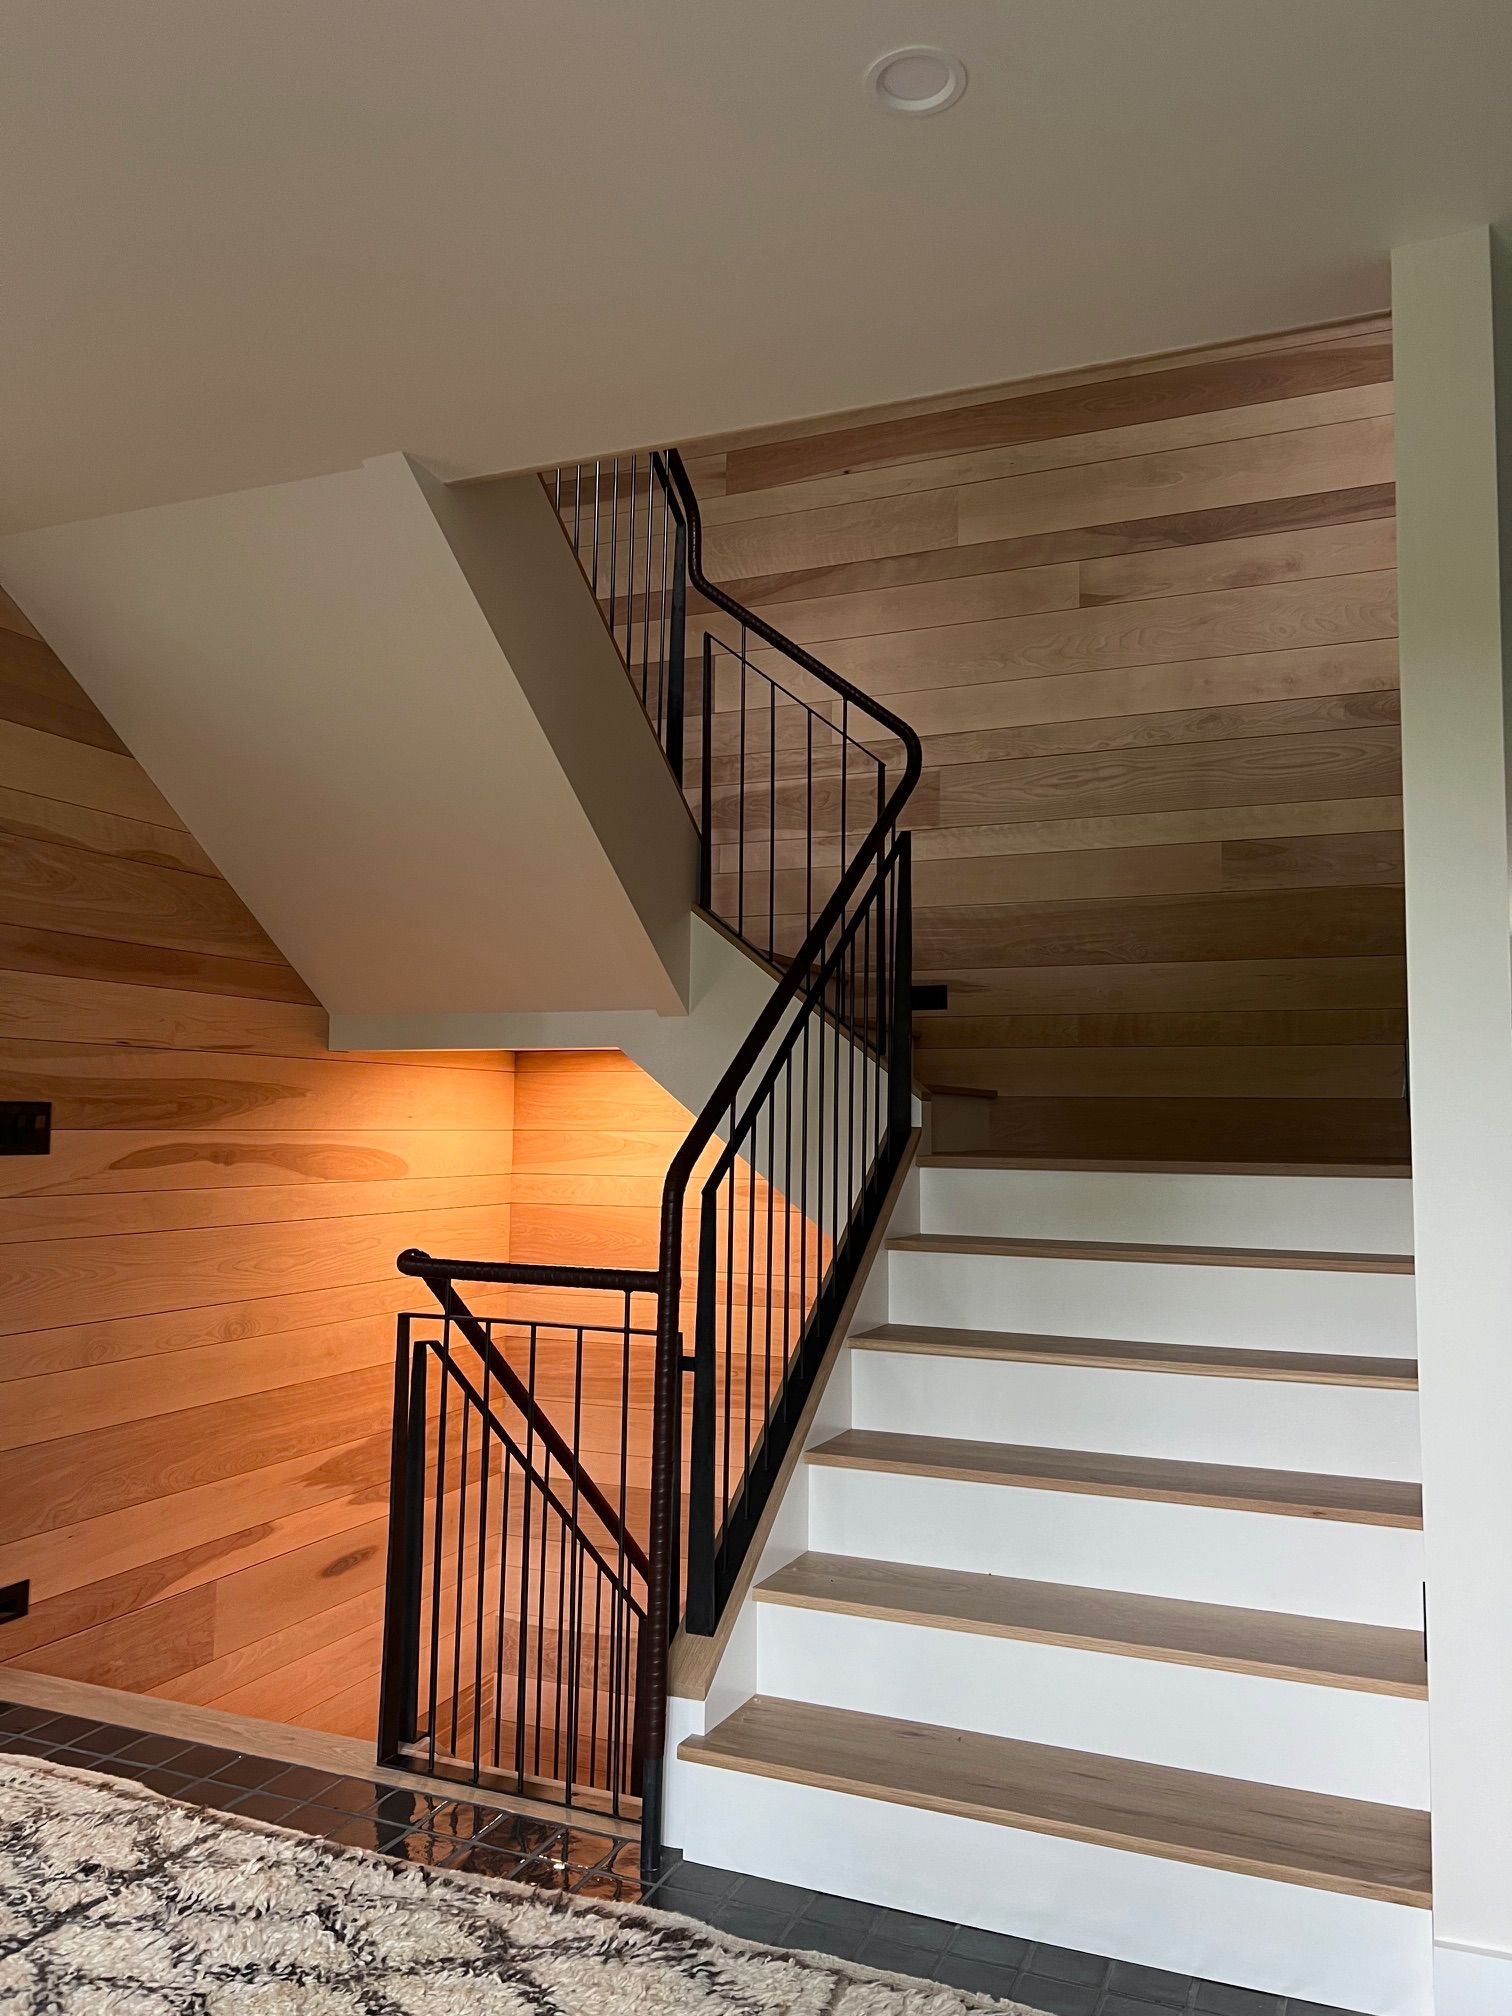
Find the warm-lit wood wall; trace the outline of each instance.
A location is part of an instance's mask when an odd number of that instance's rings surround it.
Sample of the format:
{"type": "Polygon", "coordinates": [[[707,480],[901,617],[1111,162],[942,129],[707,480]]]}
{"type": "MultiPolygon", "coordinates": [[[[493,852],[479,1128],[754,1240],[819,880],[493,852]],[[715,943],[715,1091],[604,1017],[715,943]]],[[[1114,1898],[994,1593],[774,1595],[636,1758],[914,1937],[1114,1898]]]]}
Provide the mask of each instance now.
{"type": "Polygon", "coordinates": [[[507,1056],[363,1059],[329,1054],[321,1010],[65,670],[11,606],[0,606],[0,1095],[55,1101],[53,1155],[0,1161],[0,1580],[31,1578],[32,1616],[0,1631],[0,1662],[359,1735],[372,1732],[378,1653],[394,1311],[416,1294],[392,1266],[402,1247],[506,1255],[514,1070],[507,1056]]]}
{"type": "Polygon", "coordinates": [[[950,1009],[922,1027],[918,1070],[927,1083],[993,1087],[992,1138],[1007,1153],[1345,1160],[1404,1156],[1402,909],[1389,327],[1380,320],[746,435],[690,450],[713,576],[919,728],[928,767],[913,810],[920,977],[950,983],[950,1009]]]}
{"type": "MultiPolygon", "coordinates": [[[[662,1186],[670,1163],[694,1117],[639,1066],[617,1051],[522,1053],[517,1056],[511,1258],[521,1262],[656,1269],[658,1259],[662,1186]]],[[[802,1319],[799,1283],[812,1284],[830,1249],[811,1220],[805,1234],[801,1215],[743,1161],[736,1175],[734,1243],[726,1249],[728,1189],[720,1189],[717,1279],[724,1284],[727,1250],[733,1254],[733,1287],[728,1318],[738,1411],[744,1406],[745,1333],[750,1251],[756,1251],[755,1279],[749,1282],[755,1392],[764,1391],[767,1353],[780,1364],[785,1324],[795,1344],[802,1319]],[[776,1265],[791,1258],[795,1281],[790,1307],[768,1294],[765,1260],[769,1209],[776,1265]],[[810,1260],[800,1277],[797,1256],[806,1235],[810,1260]],[[756,1228],[754,1250],[749,1242],[752,1212],[756,1228]]],[[[603,1345],[598,1354],[599,1374],[583,1417],[580,1444],[612,1497],[620,1444],[618,1355],[603,1345]]],[[[652,1339],[643,1335],[633,1345],[629,1421],[631,1523],[643,1530],[651,1427],[652,1339]]],[[[624,1305],[617,1298],[520,1288],[508,1298],[511,1316],[553,1322],[620,1322],[624,1305]]],[[[700,1186],[720,1151],[717,1142],[698,1163],[684,1226],[682,1320],[689,1344],[693,1337],[700,1186]]],[[[572,1404],[566,1346],[560,1331],[545,1339],[539,1385],[564,1425],[572,1404]]],[[[651,1299],[637,1297],[630,1313],[638,1330],[655,1324],[651,1299]]],[[[722,1378],[726,1312],[722,1301],[717,1325],[722,1378]]]]}

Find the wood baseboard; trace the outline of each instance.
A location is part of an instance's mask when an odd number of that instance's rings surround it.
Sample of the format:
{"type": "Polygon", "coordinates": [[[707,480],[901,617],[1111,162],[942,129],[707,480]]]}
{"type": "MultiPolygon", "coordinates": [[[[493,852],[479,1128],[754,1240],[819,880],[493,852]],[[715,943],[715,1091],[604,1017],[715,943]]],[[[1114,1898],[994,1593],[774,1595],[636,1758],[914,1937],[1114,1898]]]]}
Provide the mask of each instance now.
{"type": "MultiPolygon", "coordinates": [[[[0,1667],[0,1699],[168,1736],[409,1790],[422,1790],[566,1825],[578,1817],[577,1810],[416,1772],[394,1770],[375,1764],[372,1745],[363,1739],[337,1736],[284,1724],[8,1667],[0,1667]]],[[[594,1812],[589,1822],[592,1831],[627,1839],[639,1838],[638,1824],[594,1812]]]]}

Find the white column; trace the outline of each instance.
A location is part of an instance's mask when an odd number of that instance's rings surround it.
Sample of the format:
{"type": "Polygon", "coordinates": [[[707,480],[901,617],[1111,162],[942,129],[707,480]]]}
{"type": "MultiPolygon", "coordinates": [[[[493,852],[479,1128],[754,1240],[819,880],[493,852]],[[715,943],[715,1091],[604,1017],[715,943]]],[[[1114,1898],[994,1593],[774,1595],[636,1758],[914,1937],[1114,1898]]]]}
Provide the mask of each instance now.
{"type": "Polygon", "coordinates": [[[1512,586],[1502,582],[1512,560],[1512,275],[1504,243],[1487,227],[1398,250],[1393,257],[1409,1017],[1428,1607],[1437,2016],[1507,2016],[1512,2009],[1512,945],[1509,941],[1509,674],[1512,670],[1512,586]]]}

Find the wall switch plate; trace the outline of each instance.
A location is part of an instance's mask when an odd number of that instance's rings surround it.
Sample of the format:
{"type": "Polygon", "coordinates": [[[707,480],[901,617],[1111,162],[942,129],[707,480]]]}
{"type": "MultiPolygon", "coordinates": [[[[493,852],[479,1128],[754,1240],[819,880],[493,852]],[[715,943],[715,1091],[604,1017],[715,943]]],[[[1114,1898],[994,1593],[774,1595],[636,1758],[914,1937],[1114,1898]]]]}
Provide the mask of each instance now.
{"type": "Polygon", "coordinates": [[[48,1101],[0,1101],[0,1155],[44,1155],[50,1152],[52,1106],[48,1101]]]}
{"type": "Polygon", "coordinates": [[[24,1580],[0,1588],[0,1627],[7,1623],[17,1621],[27,1615],[29,1610],[30,1590],[29,1580],[24,1580]]]}

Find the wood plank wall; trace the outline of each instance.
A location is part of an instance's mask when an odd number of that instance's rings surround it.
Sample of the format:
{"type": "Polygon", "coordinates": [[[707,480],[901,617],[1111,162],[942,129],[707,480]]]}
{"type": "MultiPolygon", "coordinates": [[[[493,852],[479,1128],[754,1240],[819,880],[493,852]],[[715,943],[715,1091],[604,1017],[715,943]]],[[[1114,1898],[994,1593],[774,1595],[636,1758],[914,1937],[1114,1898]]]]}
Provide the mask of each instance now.
{"type": "Polygon", "coordinates": [[[0,1633],[0,1660],[44,1672],[364,1736],[374,1728],[394,1312],[417,1293],[392,1270],[400,1248],[507,1255],[514,1077],[507,1055],[367,1059],[329,1053],[324,1014],[59,662],[10,603],[0,603],[0,1096],[55,1101],[53,1155],[0,1160],[0,1583],[31,1578],[33,1614],[0,1633]]]}
{"type": "Polygon", "coordinates": [[[908,718],[924,737],[927,769],[913,810],[919,977],[949,983],[950,1009],[921,1025],[918,1068],[926,1083],[990,1088],[993,1145],[1027,1155],[1372,1161],[1406,1156],[1390,326],[1373,321],[696,444],[687,452],[706,518],[708,571],[787,632],[908,718]]]}
{"type": "MultiPolygon", "coordinates": [[[[620,1052],[521,1052],[517,1055],[511,1257],[527,1263],[657,1268],[661,1196],[666,1171],[695,1117],[656,1081],[620,1052]]],[[[784,1322],[797,1340],[800,1299],[795,1288],[791,1310],[772,1297],[770,1326],[764,1264],[768,1209],[772,1214],[775,1255],[790,1255],[797,1284],[801,1242],[807,1237],[809,1258],[802,1279],[811,1283],[829,1259],[830,1241],[741,1160],[735,1190],[734,1295],[730,1313],[731,1378],[743,1387],[749,1212],[758,1227],[756,1277],[750,1289],[756,1389],[761,1392],[768,1339],[775,1361],[781,1357],[784,1322]],[[792,1229],[784,1241],[785,1211],[792,1229]]],[[[617,1475],[620,1440],[618,1360],[606,1346],[585,1407],[579,1444],[608,1487],[617,1475]]],[[[628,1421],[631,1523],[644,1538],[654,1355],[649,1335],[634,1344],[628,1421]]],[[[517,1290],[506,1305],[512,1317],[549,1322],[621,1322],[620,1298],[541,1290],[517,1290]]],[[[684,1229],[683,1322],[692,1337],[701,1184],[721,1152],[717,1141],[696,1164],[684,1229]]],[[[569,1353],[560,1332],[547,1343],[539,1390],[558,1400],[560,1422],[570,1411],[569,1353]]],[[[651,1299],[637,1298],[631,1316],[638,1329],[655,1325],[651,1299]]],[[[727,1226],[728,1189],[721,1189],[718,1224],[727,1226]]],[[[723,1376],[724,1323],[721,1318],[719,1379],[723,1376]]],[[[715,1251],[725,1253],[723,1229],[715,1251]]]]}

